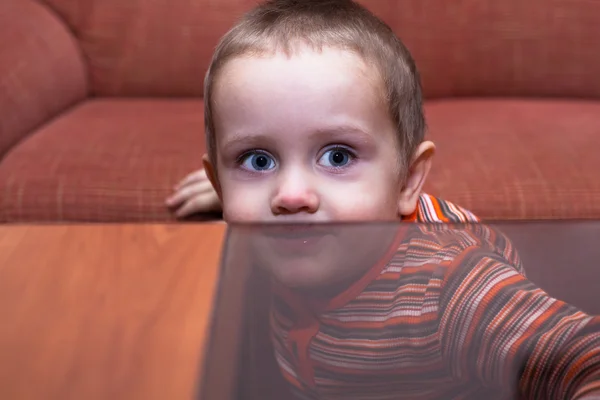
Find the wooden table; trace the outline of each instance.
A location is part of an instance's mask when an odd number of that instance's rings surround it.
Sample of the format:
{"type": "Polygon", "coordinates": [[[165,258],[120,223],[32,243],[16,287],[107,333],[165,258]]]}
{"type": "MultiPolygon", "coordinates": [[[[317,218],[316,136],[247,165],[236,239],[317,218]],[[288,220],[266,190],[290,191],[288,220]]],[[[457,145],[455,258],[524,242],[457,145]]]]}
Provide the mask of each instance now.
{"type": "Polygon", "coordinates": [[[225,225],[214,224],[138,225],[96,225],[0,226],[0,399],[190,399],[198,389],[205,343],[213,298],[225,225]]]}

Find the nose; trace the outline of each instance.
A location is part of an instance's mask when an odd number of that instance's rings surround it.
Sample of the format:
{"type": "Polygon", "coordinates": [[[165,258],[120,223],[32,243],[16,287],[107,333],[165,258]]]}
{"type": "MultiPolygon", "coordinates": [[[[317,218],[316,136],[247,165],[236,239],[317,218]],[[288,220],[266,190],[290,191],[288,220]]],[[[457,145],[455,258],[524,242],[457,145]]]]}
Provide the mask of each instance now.
{"type": "Polygon", "coordinates": [[[319,197],[315,189],[310,181],[310,177],[304,176],[300,174],[285,174],[280,177],[275,194],[272,199],[271,204],[271,210],[274,215],[285,215],[301,213],[314,214],[319,208],[319,197]]]}

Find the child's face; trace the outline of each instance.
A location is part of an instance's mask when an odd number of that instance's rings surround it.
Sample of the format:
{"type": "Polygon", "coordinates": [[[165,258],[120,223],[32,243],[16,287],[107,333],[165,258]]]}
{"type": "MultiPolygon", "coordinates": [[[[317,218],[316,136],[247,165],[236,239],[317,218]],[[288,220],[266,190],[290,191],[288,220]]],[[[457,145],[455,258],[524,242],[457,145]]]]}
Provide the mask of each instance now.
{"type": "MultiPolygon", "coordinates": [[[[409,175],[408,181],[400,169],[399,150],[395,128],[382,97],[383,88],[373,66],[367,66],[360,57],[350,52],[327,48],[321,52],[305,51],[290,57],[280,54],[262,57],[244,57],[229,61],[217,80],[213,99],[215,128],[217,136],[217,176],[213,181],[222,201],[224,219],[229,222],[333,222],[398,220],[402,214],[414,210],[421,186],[428,169],[428,163],[409,175]]],[[[427,146],[418,151],[430,153],[427,146]]],[[[215,169],[206,164],[209,174],[215,169]]]]}

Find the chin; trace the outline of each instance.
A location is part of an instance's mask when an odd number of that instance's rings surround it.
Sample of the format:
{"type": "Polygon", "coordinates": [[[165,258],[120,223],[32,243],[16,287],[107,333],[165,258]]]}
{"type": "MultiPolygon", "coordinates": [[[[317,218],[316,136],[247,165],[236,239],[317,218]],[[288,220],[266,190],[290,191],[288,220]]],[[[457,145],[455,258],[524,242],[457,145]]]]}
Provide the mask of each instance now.
{"type": "Polygon", "coordinates": [[[281,284],[286,287],[293,289],[308,289],[315,288],[315,289],[327,284],[330,279],[324,274],[322,270],[316,270],[314,264],[309,266],[303,265],[297,265],[297,263],[287,262],[284,268],[275,268],[270,271],[272,276],[281,284]]]}

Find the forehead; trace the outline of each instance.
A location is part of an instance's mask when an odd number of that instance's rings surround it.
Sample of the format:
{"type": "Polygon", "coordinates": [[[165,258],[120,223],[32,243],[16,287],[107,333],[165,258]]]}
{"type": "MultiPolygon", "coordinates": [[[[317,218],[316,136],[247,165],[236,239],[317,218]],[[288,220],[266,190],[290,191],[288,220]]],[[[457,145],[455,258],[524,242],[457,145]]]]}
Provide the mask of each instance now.
{"type": "Polygon", "coordinates": [[[357,90],[363,90],[365,95],[381,94],[383,87],[383,83],[378,70],[373,63],[367,64],[363,58],[354,52],[334,47],[325,47],[318,51],[304,46],[289,54],[279,51],[255,52],[232,58],[226,63],[218,75],[214,87],[215,91],[214,96],[243,94],[244,90],[253,89],[259,89],[273,96],[286,90],[300,87],[300,89],[315,89],[315,86],[325,91],[329,89],[339,89],[340,87],[355,86],[357,90]]]}
{"type": "Polygon", "coordinates": [[[234,74],[240,76],[244,71],[256,72],[248,69],[248,65],[256,65],[267,70],[272,70],[284,67],[289,75],[295,72],[313,72],[322,71],[324,75],[334,71],[356,79],[367,80],[373,84],[377,82],[375,65],[367,65],[364,58],[352,51],[337,47],[327,46],[317,50],[306,46],[297,46],[289,52],[270,50],[248,52],[232,58],[226,62],[220,76],[234,74]]]}
{"type": "MultiPolygon", "coordinates": [[[[325,48],[320,51],[314,51],[307,49],[289,55],[279,52],[268,54],[237,57],[227,62],[221,71],[215,83],[213,95],[213,112],[216,124],[231,126],[238,122],[243,125],[250,122],[270,123],[307,123],[311,120],[331,119],[330,124],[337,117],[346,117],[353,116],[355,120],[378,118],[383,120],[388,119],[387,107],[383,95],[383,85],[376,68],[365,62],[363,58],[353,52],[334,48],[325,48]]],[[[217,132],[221,131],[217,125],[217,132]]]]}

